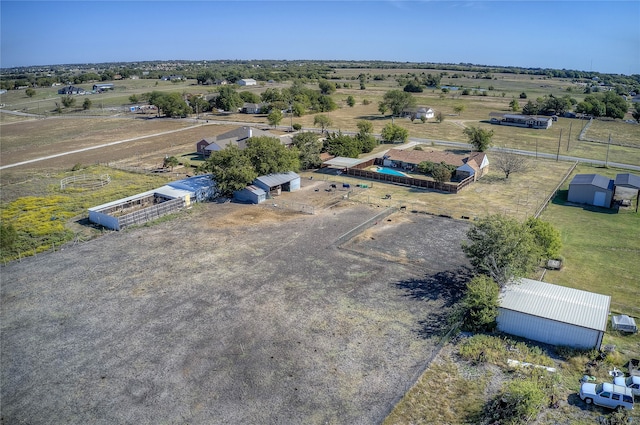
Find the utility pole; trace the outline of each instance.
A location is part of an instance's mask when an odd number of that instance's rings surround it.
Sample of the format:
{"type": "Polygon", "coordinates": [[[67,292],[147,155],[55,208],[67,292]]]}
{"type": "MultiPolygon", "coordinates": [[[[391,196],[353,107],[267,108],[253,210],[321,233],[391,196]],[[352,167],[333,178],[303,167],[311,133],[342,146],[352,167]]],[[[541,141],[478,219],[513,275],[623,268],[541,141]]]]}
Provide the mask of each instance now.
{"type": "Polygon", "coordinates": [[[560,129],[560,134],[558,143],[557,156],[556,160],[558,163],[559,159],[560,148],[562,133],[562,129],[560,129]]]}
{"type": "Polygon", "coordinates": [[[609,136],[607,148],[605,163],[605,168],[608,168],[608,161],[609,151],[611,143],[611,134],[610,132],[609,136]]]}
{"type": "Polygon", "coordinates": [[[570,124],[568,139],[567,142],[567,152],[569,152],[570,139],[571,135],[572,125],[572,121],[570,124]]]}

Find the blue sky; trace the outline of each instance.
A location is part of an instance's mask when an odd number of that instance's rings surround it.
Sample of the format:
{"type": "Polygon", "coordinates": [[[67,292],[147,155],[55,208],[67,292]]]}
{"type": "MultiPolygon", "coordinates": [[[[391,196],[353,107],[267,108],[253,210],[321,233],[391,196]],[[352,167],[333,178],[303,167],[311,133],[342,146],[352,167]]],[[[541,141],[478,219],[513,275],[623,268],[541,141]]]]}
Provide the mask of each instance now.
{"type": "Polygon", "coordinates": [[[67,1],[0,1],[0,67],[58,64],[184,59],[189,60],[258,59],[378,60],[449,63],[467,62],[477,64],[552,68],[640,75],[640,1],[419,1],[365,1],[310,1],[300,0],[278,1],[67,1]]]}

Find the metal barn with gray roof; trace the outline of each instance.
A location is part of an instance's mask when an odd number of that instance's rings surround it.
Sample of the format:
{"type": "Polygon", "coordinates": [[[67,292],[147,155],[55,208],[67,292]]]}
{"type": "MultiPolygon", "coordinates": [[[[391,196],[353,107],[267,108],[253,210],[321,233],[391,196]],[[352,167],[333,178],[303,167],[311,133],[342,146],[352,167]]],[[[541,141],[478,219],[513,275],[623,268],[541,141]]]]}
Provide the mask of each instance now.
{"type": "Polygon", "coordinates": [[[610,208],[612,203],[614,191],[614,180],[604,176],[596,174],[576,174],[569,185],[568,195],[567,199],[569,202],[592,205],[600,207],[610,208]]]}
{"type": "Polygon", "coordinates": [[[301,185],[301,180],[299,175],[294,172],[271,174],[257,177],[254,181],[253,184],[268,193],[274,192],[278,194],[282,191],[289,191],[291,192],[300,189],[301,185]]]}
{"type": "Polygon", "coordinates": [[[610,304],[610,296],[603,295],[528,279],[522,278],[506,286],[500,294],[497,322],[499,331],[547,344],[589,349],[600,347],[607,326],[610,304]]]}

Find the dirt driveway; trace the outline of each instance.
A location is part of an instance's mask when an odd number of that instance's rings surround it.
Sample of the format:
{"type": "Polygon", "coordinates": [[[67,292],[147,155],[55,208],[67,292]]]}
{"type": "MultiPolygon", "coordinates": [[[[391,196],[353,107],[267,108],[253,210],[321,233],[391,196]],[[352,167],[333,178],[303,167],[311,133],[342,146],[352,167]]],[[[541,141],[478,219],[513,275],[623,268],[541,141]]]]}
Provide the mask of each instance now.
{"type": "Polygon", "coordinates": [[[96,240],[8,265],[2,269],[1,308],[1,371],[2,423],[13,424],[372,424],[381,422],[394,404],[414,382],[435,350],[435,335],[443,331],[447,315],[464,282],[466,261],[457,248],[469,223],[417,214],[398,213],[376,220],[381,209],[342,203],[309,216],[257,206],[229,204],[203,204],[169,222],[106,235],[96,240]],[[373,224],[341,248],[336,243],[340,237],[368,220],[373,224]]]}

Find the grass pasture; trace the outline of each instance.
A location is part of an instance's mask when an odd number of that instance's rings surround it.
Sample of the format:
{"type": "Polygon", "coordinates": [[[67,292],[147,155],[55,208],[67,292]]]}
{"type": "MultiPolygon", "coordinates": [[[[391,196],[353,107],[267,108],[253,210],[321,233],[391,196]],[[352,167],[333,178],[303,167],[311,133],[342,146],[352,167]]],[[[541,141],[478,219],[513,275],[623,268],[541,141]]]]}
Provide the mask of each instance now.
{"type": "MultiPolygon", "coordinates": [[[[635,213],[635,207],[615,209],[569,205],[565,204],[569,178],[554,200],[544,211],[541,218],[551,223],[561,231],[563,246],[561,253],[565,260],[563,269],[558,271],[548,271],[544,279],[549,282],[612,296],[611,308],[613,312],[625,314],[640,318],[640,260],[640,213],[635,213]]],[[[573,174],[595,173],[614,178],[620,170],[578,166],[573,174]]]]}

